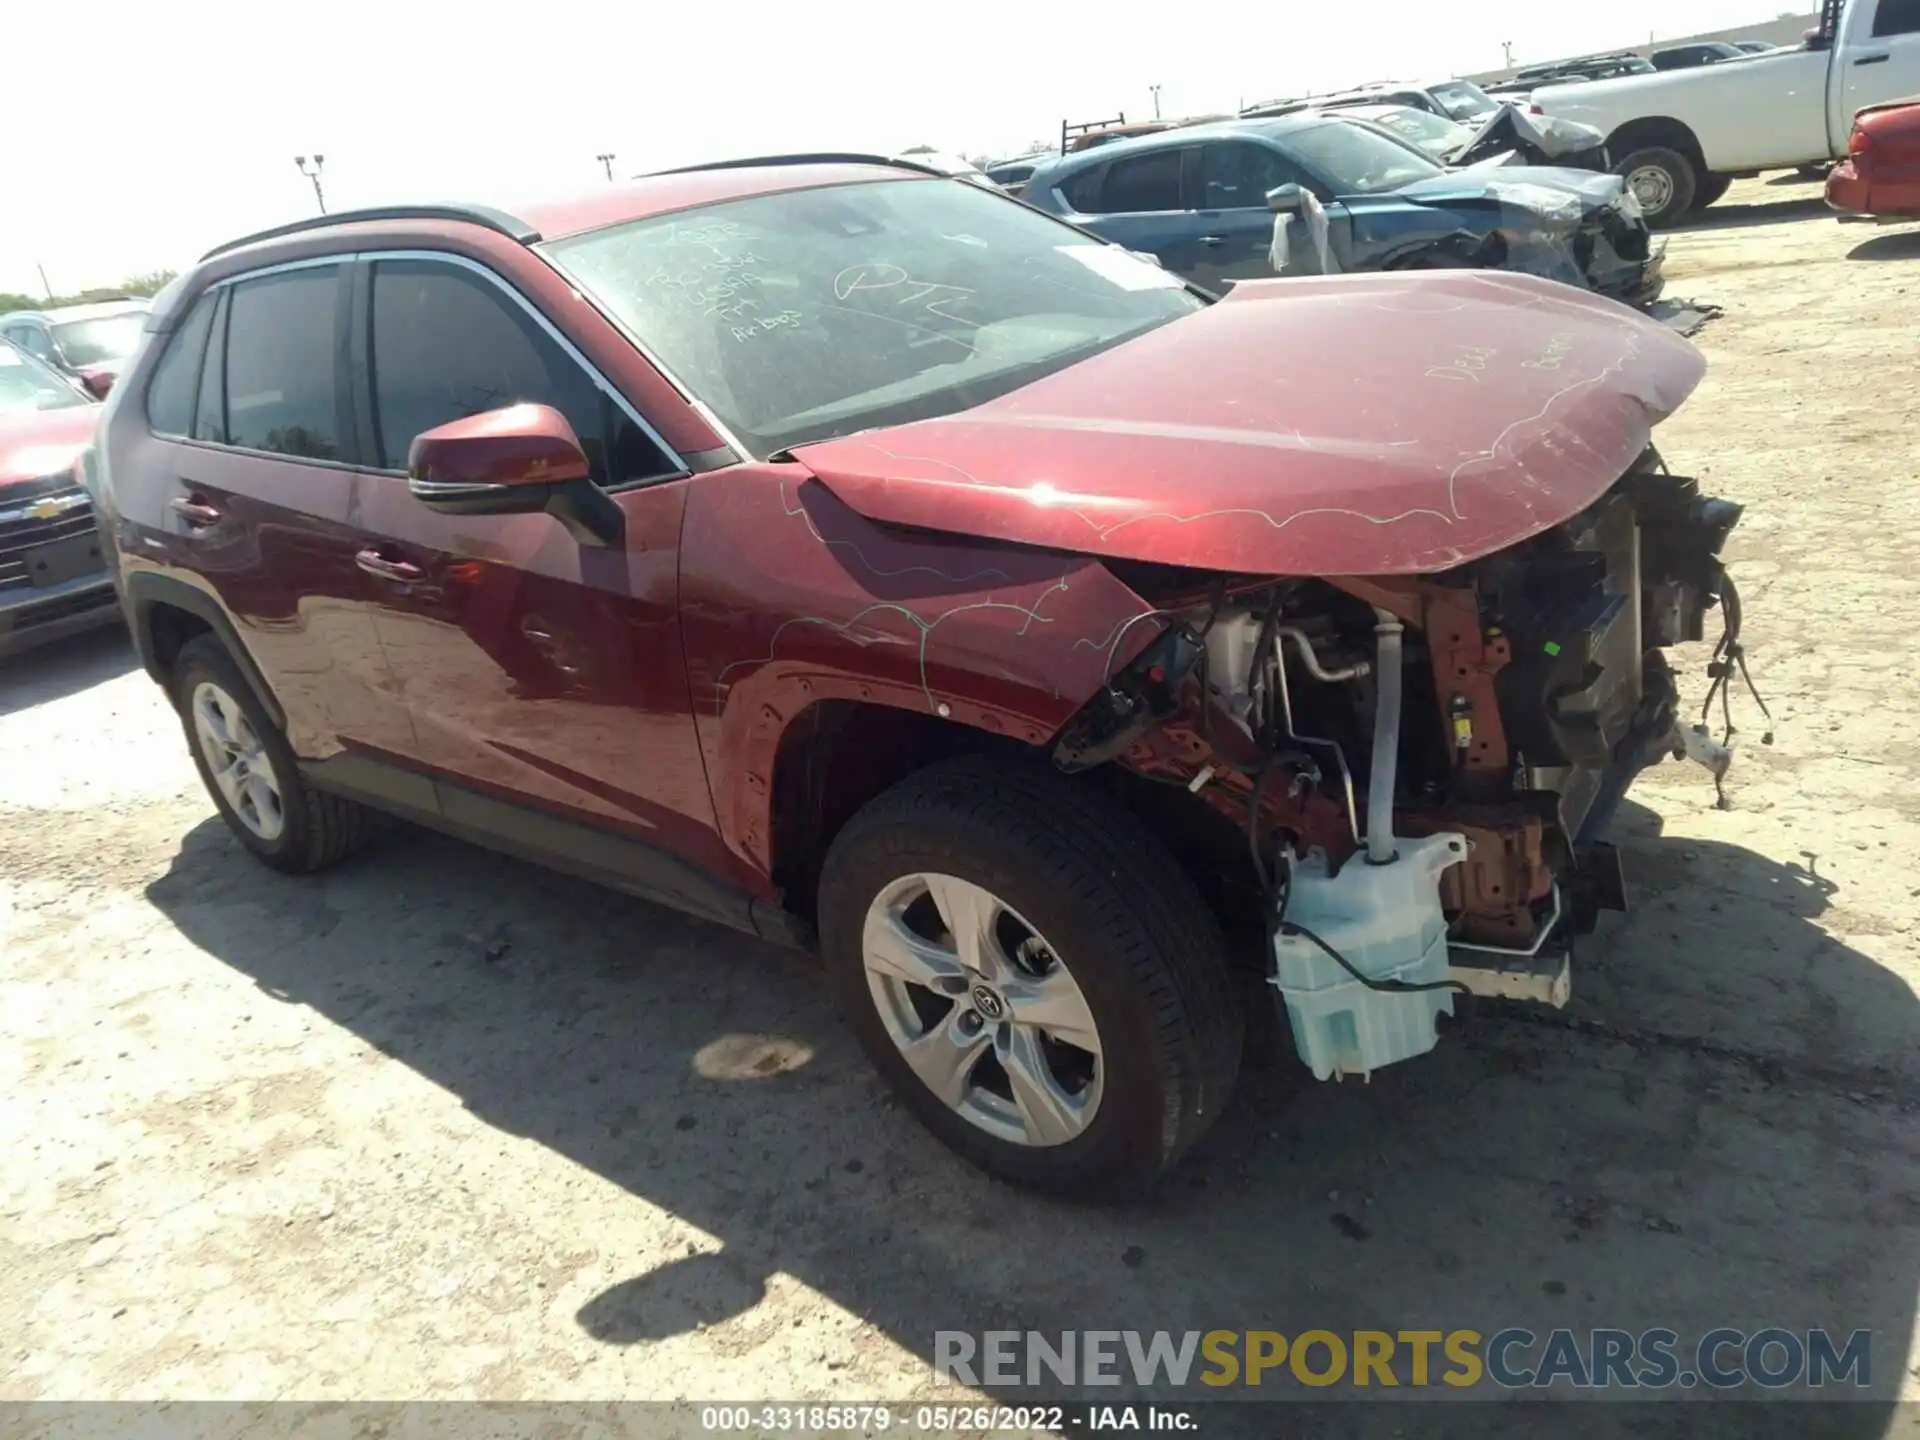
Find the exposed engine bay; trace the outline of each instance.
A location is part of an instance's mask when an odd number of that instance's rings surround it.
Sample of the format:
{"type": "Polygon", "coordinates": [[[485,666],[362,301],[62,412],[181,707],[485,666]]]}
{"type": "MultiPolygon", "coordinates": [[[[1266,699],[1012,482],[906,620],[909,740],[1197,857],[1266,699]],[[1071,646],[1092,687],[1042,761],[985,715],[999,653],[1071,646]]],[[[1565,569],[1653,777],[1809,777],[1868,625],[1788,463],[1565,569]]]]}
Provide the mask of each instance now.
{"type": "Polygon", "coordinates": [[[1245,837],[1245,862],[1261,892],[1272,958],[1269,978],[1284,999],[1302,1059],[1322,1077],[1369,1070],[1432,1048],[1435,1019],[1460,991],[1564,1004],[1570,936],[1592,929],[1599,910],[1626,908],[1618,858],[1601,836],[1638,772],[1666,756],[1692,756],[1723,776],[1730,750],[1684,719],[1665,648],[1704,637],[1708,610],[1721,608],[1726,632],[1712,662],[1709,706],[1744,669],[1738,642],[1739,598],[1718,557],[1741,507],[1702,495],[1695,480],[1670,474],[1651,448],[1596,503],[1556,528],[1452,571],[1425,577],[1282,579],[1162,571],[1151,592],[1161,631],[1075,718],[1056,745],[1055,762],[1075,772],[1109,764],[1165,786],[1178,786],[1245,837]]]}

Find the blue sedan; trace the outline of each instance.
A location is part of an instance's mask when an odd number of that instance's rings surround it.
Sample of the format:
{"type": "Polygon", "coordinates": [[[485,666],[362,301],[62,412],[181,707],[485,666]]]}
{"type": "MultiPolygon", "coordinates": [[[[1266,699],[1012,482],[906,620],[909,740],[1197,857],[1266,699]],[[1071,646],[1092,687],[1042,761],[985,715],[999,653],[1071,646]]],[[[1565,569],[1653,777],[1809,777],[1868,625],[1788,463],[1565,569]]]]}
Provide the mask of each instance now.
{"type": "Polygon", "coordinates": [[[1376,126],[1305,112],[1280,118],[1228,121],[1174,129],[1059,158],[1036,168],[1021,198],[1128,249],[1154,254],[1164,266],[1203,288],[1220,291],[1239,279],[1270,276],[1276,211],[1290,215],[1287,273],[1331,272],[1418,268],[1495,268],[1541,274],[1640,305],[1659,295],[1662,257],[1620,177],[1580,170],[1491,164],[1453,172],[1376,126]]]}

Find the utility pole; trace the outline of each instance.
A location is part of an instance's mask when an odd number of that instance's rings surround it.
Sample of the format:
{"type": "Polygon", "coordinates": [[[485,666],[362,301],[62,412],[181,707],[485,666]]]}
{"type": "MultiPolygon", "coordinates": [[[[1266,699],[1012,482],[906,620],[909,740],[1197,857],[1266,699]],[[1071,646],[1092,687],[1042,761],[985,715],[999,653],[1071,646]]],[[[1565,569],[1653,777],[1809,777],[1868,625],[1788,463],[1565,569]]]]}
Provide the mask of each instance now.
{"type": "Polygon", "coordinates": [[[43,264],[36,262],[36,267],[44,290],[50,303],[54,298],[54,292],[46,275],[43,264]]]}
{"type": "Polygon", "coordinates": [[[1512,51],[1513,45],[1511,41],[1502,42],[1504,54],[1504,68],[1512,69],[1512,51]]]}
{"type": "Polygon", "coordinates": [[[324,163],[324,156],[317,153],[311,157],[311,168],[309,168],[309,158],[303,155],[294,157],[299,171],[311,181],[319,209],[322,214],[327,213],[321,181],[321,173],[324,163]]]}
{"type": "Polygon", "coordinates": [[[1149,86],[1153,99],[1154,117],[1157,121],[1161,118],[1160,97],[1162,85],[1154,84],[1149,86]]]}
{"type": "Polygon", "coordinates": [[[604,152],[596,155],[596,159],[602,164],[606,174],[606,178],[610,183],[613,179],[612,166],[612,161],[616,158],[614,152],[604,152]]]}

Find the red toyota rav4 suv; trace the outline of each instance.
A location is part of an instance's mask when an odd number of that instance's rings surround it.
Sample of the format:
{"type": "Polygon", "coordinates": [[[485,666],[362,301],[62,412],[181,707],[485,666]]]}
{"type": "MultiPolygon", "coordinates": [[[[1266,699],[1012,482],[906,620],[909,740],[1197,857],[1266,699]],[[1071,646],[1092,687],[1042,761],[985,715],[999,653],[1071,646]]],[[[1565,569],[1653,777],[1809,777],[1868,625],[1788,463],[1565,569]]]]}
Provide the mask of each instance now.
{"type": "Polygon", "coordinates": [[[1565,936],[1618,891],[1600,828],[1638,769],[1683,744],[1663,646],[1700,635],[1705,609],[1733,595],[1715,555],[1738,513],[1659,464],[1649,433],[1695,386],[1703,364],[1689,344],[1615,303],[1527,276],[1449,272],[1248,283],[1217,303],[1150,264],[991,191],[901,164],[838,155],[707,166],[520,213],[424,206],[326,216],[221,247],[160,298],[139,360],[113,393],[90,474],[144,664],[173,697],[210,793],[241,844],[283,871],[318,870],[362,844],[372,807],[584,874],[766,937],[820,945],[862,1042],[924,1120],[957,1150],[1007,1177],[1082,1190],[1153,1177],[1219,1114],[1238,1068],[1248,996],[1277,1002],[1316,1075],[1360,1073],[1425,1051],[1458,990],[1565,999],[1565,936]]]}

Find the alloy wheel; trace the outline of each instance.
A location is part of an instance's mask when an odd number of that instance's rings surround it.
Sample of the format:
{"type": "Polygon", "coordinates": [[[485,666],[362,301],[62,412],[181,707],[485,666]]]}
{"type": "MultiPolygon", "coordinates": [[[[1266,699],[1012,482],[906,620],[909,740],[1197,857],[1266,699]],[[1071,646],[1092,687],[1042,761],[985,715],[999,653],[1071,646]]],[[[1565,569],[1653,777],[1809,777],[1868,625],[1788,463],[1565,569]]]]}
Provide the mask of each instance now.
{"type": "Polygon", "coordinates": [[[979,885],[949,875],[917,873],[894,880],[872,901],[864,923],[862,953],[870,994],[888,1034],[914,1072],[933,1094],[976,1127],[1010,1143],[1039,1147],[1063,1145],[1082,1135],[1098,1110],[1104,1077],[1100,1036],[1087,1001],[1060,955],[1017,912],[979,885]]]}
{"type": "Polygon", "coordinates": [[[237,701],[221,685],[205,680],[195,687],[190,700],[193,727],[214,784],[240,822],[260,840],[272,842],[283,833],[285,818],[280,781],[259,736],[237,701]]]}

